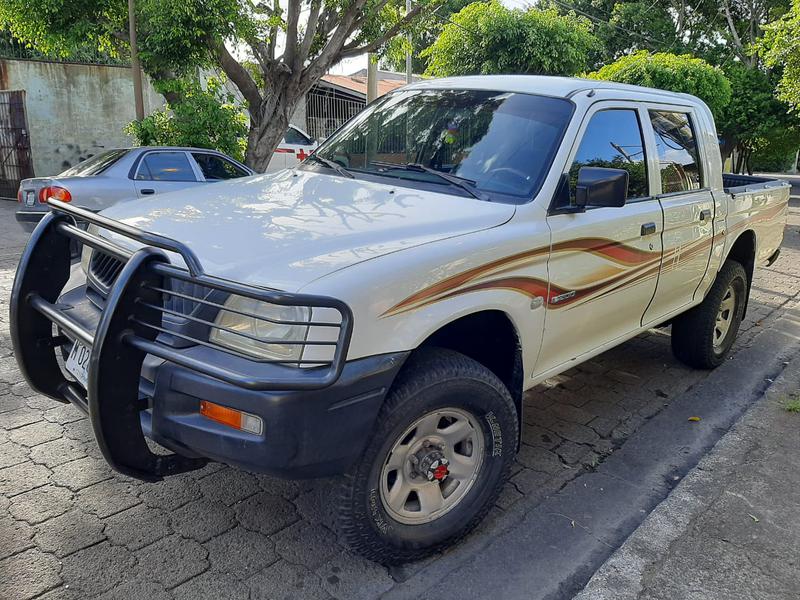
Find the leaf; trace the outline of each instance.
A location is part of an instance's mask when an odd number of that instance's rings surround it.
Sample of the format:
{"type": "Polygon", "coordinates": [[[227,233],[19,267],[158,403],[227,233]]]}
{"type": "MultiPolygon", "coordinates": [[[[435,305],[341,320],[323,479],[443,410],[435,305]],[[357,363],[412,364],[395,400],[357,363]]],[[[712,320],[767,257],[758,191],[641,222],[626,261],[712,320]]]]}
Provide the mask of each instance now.
{"type": "Polygon", "coordinates": [[[692,416],[688,418],[688,421],[693,422],[697,422],[701,421],[701,417],[697,416],[692,416]]]}

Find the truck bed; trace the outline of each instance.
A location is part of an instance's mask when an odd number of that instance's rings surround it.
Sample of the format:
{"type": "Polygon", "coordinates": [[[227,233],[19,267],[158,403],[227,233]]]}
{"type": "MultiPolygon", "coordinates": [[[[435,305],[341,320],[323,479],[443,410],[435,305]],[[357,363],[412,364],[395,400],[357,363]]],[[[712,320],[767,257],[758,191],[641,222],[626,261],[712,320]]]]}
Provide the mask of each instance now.
{"type": "Polygon", "coordinates": [[[790,184],[784,180],[755,176],[726,173],[722,173],[724,192],[735,195],[747,192],[764,191],[770,188],[789,186],[790,184]]]}

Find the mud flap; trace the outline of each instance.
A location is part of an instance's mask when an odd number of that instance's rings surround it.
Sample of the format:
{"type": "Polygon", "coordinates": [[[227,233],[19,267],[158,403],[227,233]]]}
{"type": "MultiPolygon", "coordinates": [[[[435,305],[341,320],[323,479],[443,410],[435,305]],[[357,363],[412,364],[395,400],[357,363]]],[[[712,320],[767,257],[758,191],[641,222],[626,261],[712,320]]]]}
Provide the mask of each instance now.
{"type": "Polygon", "coordinates": [[[89,365],[88,398],[90,420],[100,449],[107,462],[118,472],[147,481],[157,481],[165,476],[193,470],[204,466],[208,461],[203,458],[189,458],[174,454],[156,454],[150,450],[141,427],[140,412],[147,407],[141,405],[139,394],[140,375],[145,353],[126,343],[126,338],[132,335],[151,341],[155,339],[157,332],[134,321],[161,325],[161,313],[144,305],[161,305],[160,293],[150,288],[162,288],[162,278],[147,267],[154,262],[168,262],[165,253],[146,246],[134,254],[122,270],[106,301],[106,305],[95,335],[89,365]]]}

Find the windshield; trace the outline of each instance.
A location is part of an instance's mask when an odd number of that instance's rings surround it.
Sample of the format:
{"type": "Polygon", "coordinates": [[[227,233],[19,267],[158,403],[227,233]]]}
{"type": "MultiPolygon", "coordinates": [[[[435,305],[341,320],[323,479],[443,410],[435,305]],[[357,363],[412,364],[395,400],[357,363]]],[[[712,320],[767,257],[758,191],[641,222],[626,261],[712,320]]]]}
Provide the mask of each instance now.
{"type": "Polygon", "coordinates": [[[64,171],[57,176],[62,177],[88,177],[100,174],[114,164],[124,155],[129,152],[129,149],[116,149],[104,152],[88,159],[64,171]]]}
{"type": "Polygon", "coordinates": [[[574,106],[568,100],[525,94],[475,90],[409,90],[391,94],[364,110],[330,138],[316,151],[320,157],[338,163],[356,175],[362,173],[446,186],[448,192],[459,193],[454,181],[435,176],[430,169],[456,177],[481,192],[530,199],[541,187],[570,118],[574,106]]]}

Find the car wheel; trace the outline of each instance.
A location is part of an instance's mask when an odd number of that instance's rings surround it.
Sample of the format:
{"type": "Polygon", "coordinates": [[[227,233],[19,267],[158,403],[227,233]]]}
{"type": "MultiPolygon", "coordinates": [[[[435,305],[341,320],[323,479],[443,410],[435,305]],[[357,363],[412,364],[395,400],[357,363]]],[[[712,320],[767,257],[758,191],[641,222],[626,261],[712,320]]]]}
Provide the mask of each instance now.
{"type": "Polygon", "coordinates": [[[419,559],[456,542],[476,526],[495,502],[512,465],[518,434],[517,411],[508,389],[488,368],[461,354],[443,349],[423,349],[410,358],[392,389],[379,416],[375,432],[358,462],[344,478],[338,515],[340,532],[353,549],[370,559],[389,564],[419,559]]]}
{"type": "Polygon", "coordinates": [[[736,338],[741,322],[748,291],[747,275],[741,264],[735,261],[729,260],[724,264],[707,296],[702,303],[675,319],[672,325],[672,347],[674,355],[681,361],[694,368],[707,369],[715,368],[725,360],[736,338]]]}

